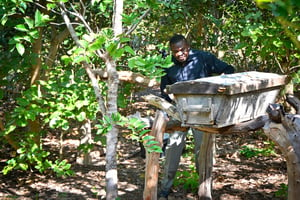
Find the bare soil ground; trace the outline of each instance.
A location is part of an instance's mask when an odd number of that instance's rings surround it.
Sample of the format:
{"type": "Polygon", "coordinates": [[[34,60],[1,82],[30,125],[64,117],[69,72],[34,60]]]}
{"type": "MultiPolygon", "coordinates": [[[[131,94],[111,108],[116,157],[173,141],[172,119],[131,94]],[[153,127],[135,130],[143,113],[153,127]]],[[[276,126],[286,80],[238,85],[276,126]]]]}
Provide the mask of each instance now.
{"type": "MultiPolygon", "coordinates": [[[[266,138],[262,135],[254,133],[248,133],[250,134],[216,135],[216,154],[213,172],[213,186],[212,195],[214,200],[266,200],[287,199],[283,197],[277,197],[276,194],[281,188],[281,184],[287,184],[287,171],[285,161],[278,150],[276,149],[277,154],[272,156],[258,156],[248,159],[241,155],[240,151],[243,146],[264,147],[266,138]]],[[[105,156],[97,151],[94,152],[93,165],[85,166],[76,164],[76,149],[78,145],[78,140],[73,139],[71,134],[64,139],[64,156],[72,165],[74,172],[74,176],[68,177],[57,177],[51,174],[45,175],[40,174],[35,171],[26,172],[20,171],[14,171],[5,176],[0,172],[0,200],[6,200],[14,199],[23,200],[88,200],[105,199],[105,156]]],[[[119,196],[121,200],[143,200],[145,160],[139,155],[140,149],[139,144],[135,141],[130,140],[124,135],[120,135],[119,140],[118,160],[119,196]]],[[[169,199],[174,200],[197,199],[197,194],[181,184],[174,187],[169,199]]],[[[44,146],[58,152],[59,139],[55,134],[49,133],[44,140],[44,146]]],[[[0,156],[0,171],[5,165],[5,163],[10,156],[9,146],[8,148],[1,147],[0,156]]],[[[181,162],[180,171],[188,170],[193,163],[192,156],[183,156],[181,162]]],[[[138,103],[132,106],[148,112],[151,107],[145,107],[145,102],[139,100],[138,103]]]]}

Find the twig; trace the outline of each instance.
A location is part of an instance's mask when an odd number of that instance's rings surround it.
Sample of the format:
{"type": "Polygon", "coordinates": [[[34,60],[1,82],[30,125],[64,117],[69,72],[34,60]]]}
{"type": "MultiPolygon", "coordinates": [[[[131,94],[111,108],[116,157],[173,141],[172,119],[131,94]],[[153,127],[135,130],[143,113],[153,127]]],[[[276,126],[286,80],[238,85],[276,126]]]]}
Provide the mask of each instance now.
{"type": "Polygon", "coordinates": [[[138,23],[132,25],[129,29],[125,34],[126,35],[128,35],[132,33],[141,22],[142,20],[151,10],[152,9],[148,8],[143,15],[139,17],[138,22],[138,23]]]}

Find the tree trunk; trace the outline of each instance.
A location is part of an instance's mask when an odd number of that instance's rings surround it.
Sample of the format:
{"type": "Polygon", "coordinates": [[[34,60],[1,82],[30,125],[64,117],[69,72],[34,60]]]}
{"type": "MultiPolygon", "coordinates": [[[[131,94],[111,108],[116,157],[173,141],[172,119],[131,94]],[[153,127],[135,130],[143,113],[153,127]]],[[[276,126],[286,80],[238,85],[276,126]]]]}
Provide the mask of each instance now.
{"type": "MultiPolygon", "coordinates": [[[[157,187],[159,168],[159,163],[160,153],[154,152],[148,153],[147,151],[146,156],[146,163],[145,182],[143,198],[145,200],[156,200],[157,198],[157,187]]],[[[155,137],[155,141],[157,141],[160,143],[156,145],[158,145],[162,147],[163,141],[163,136],[167,122],[167,120],[163,112],[158,110],[156,113],[155,119],[152,128],[150,135],[155,137]]]]}
{"type": "MultiPolygon", "coordinates": [[[[90,120],[86,120],[84,124],[81,127],[82,136],[80,140],[80,145],[87,145],[92,144],[92,139],[91,126],[91,122],[90,120]]],[[[92,164],[91,154],[90,156],[91,151],[86,152],[85,150],[79,150],[76,160],[77,163],[80,164],[84,165],[88,165],[92,164]]]]}
{"type": "MultiPolygon", "coordinates": [[[[115,200],[118,196],[118,180],[117,161],[116,154],[117,150],[118,134],[119,131],[116,124],[112,121],[112,128],[107,134],[106,139],[107,143],[106,152],[106,200],[115,200]]],[[[107,113],[109,117],[118,112],[117,105],[118,90],[118,86],[119,82],[118,75],[116,68],[116,63],[108,53],[103,56],[105,63],[108,75],[108,86],[107,109],[107,113]]],[[[123,0],[115,0],[114,3],[113,23],[114,35],[116,36],[122,33],[122,22],[123,4],[123,0]]]]}
{"type": "Polygon", "coordinates": [[[39,80],[40,75],[41,63],[41,56],[40,58],[42,47],[42,40],[43,28],[38,28],[39,36],[39,38],[38,38],[34,41],[32,50],[36,57],[35,56],[35,60],[33,60],[32,67],[31,79],[30,83],[31,85],[35,84],[37,80],[39,80]]]}
{"type": "MultiPolygon", "coordinates": [[[[116,124],[112,121],[112,129],[107,133],[106,140],[107,144],[106,149],[106,200],[114,200],[117,198],[118,188],[117,183],[118,185],[117,163],[116,154],[117,150],[118,134],[119,131],[116,124]]],[[[108,86],[107,111],[107,115],[111,117],[118,112],[117,107],[117,102],[118,82],[119,84],[118,75],[116,69],[115,63],[112,59],[108,59],[106,63],[108,74],[108,86]]]]}
{"type": "Polygon", "coordinates": [[[213,161],[215,140],[215,134],[213,134],[205,132],[203,135],[202,139],[202,143],[200,149],[200,153],[197,161],[199,164],[199,187],[198,191],[199,199],[202,200],[211,200],[212,198],[211,194],[212,182],[212,175],[213,161]]]}
{"type": "MultiPolygon", "coordinates": [[[[42,44],[42,40],[43,28],[38,28],[39,36],[34,42],[33,45],[32,50],[36,57],[35,58],[32,63],[32,69],[31,76],[30,85],[32,85],[36,84],[36,81],[40,79],[41,61],[41,57],[42,44]]],[[[29,132],[35,133],[35,135],[33,138],[34,142],[39,146],[40,146],[40,136],[41,126],[38,118],[37,118],[33,121],[29,120],[28,122],[28,126],[29,132]]]]}

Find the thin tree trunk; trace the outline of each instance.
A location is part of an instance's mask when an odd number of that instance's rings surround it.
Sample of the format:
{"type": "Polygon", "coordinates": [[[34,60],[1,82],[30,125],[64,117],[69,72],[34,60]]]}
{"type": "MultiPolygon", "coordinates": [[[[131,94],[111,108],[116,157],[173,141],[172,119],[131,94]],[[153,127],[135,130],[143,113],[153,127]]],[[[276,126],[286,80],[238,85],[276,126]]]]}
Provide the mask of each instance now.
{"type": "MultiPolygon", "coordinates": [[[[52,26],[52,37],[50,43],[49,51],[48,55],[45,59],[45,65],[49,67],[51,67],[56,59],[57,53],[60,45],[70,34],[68,29],[67,28],[63,30],[64,31],[58,33],[54,26],[52,26]]],[[[44,74],[40,75],[42,76],[41,79],[43,80],[47,80],[48,78],[49,70],[51,69],[47,69],[44,74]]]]}
{"type": "MultiPolygon", "coordinates": [[[[34,41],[32,50],[36,57],[35,58],[33,61],[32,65],[32,69],[31,76],[30,85],[33,85],[37,83],[37,79],[38,81],[40,79],[41,61],[41,56],[40,58],[42,47],[42,38],[43,28],[38,28],[39,36],[35,41],[34,41]]],[[[40,146],[40,133],[41,129],[39,120],[38,118],[33,121],[29,120],[28,122],[28,126],[29,132],[35,133],[35,135],[33,138],[34,142],[39,146],[40,146]]]]}
{"type": "Polygon", "coordinates": [[[39,80],[40,75],[41,63],[41,56],[40,58],[42,47],[42,38],[43,28],[38,28],[39,36],[39,38],[38,38],[34,41],[32,50],[36,57],[35,56],[35,60],[33,60],[32,68],[31,79],[30,83],[31,85],[35,84],[37,80],[39,80]]]}
{"type": "MultiPolygon", "coordinates": [[[[91,125],[91,121],[87,119],[83,125],[82,125],[80,129],[81,129],[82,135],[80,141],[80,145],[87,145],[92,144],[92,138],[91,125]]],[[[84,150],[80,150],[77,155],[76,162],[79,164],[85,165],[89,165],[92,164],[92,159],[90,154],[90,150],[89,152],[87,152],[84,150]]]]}
{"type": "MultiPolygon", "coordinates": [[[[118,184],[117,161],[116,154],[117,150],[118,134],[119,131],[116,124],[112,121],[112,128],[107,134],[106,138],[107,144],[106,149],[106,200],[115,200],[118,195],[118,184]]],[[[108,74],[108,84],[109,88],[108,89],[107,108],[107,112],[108,116],[112,117],[112,115],[118,113],[117,104],[117,96],[119,80],[118,79],[118,74],[116,70],[115,62],[111,59],[107,59],[106,63],[108,74]]]]}
{"type": "MultiPolygon", "coordinates": [[[[116,154],[117,150],[118,134],[119,131],[117,125],[112,121],[112,128],[107,134],[106,139],[107,143],[106,158],[106,200],[115,200],[118,196],[118,180],[117,161],[116,154]]],[[[115,62],[108,53],[104,54],[104,58],[107,70],[108,76],[108,87],[107,108],[107,112],[108,116],[112,118],[113,114],[117,113],[118,111],[117,105],[118,89],[119,82],[118,75],[116,68],[116,64],[115,62]]],[[[122,22],[123,4],[123,0],[115,0],[114,3],[113,28],[115,37],[116,36],[123,32],[122,31],[122,22]]]]}

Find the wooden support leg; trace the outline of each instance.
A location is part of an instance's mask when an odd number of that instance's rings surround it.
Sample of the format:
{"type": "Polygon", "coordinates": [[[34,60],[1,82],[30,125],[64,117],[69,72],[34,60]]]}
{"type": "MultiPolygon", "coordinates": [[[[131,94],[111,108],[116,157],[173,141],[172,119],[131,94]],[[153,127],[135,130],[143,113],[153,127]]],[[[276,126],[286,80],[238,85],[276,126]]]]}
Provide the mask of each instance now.
{"type": "Polygon", "coordinates": [[[213,151],[215,143],[215,134],[213,134],[205,132],[203,135],[202,142],[200,149],[200,153],[197,161],[199,164],[199,187],[198,191],[199,199],[202,200],[211,200],[212,198],[211,192],[212,184],[212,175],[213,161],[214,151],[213,151]]]}
{"type": "Polygon", "coordinates": [[[288,200],[295,200],[299,199],[300,183],[300,125],[300,118],[290,118],[294,120],[289,120],[289,118],[284,118],[283,124],[279,123],[274,123],[266,124],[263,129],[266,135],[278,145],[286,160],[287,165],[288,177],[288,200]]]}
{"type": "MultiPolygon", "coordinates": [[[[144,200],[156,200],[157,198],[157,185],[158,179],[159,165],[159,161],[160,153],[154,152],[148,153],[147,151],[146,156],[146,162],[145,183],[143,197],[144,200]]],[[[154,136],[156,141],[158,141],[160,146],[162,146],[163,142],[163,136],[167,122],[167,119],[162,111],[157,111],[156,114],[152,128],[150,135],[154,136]]]]}

